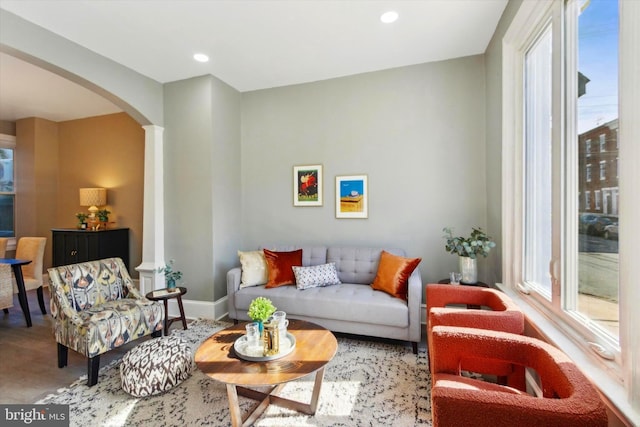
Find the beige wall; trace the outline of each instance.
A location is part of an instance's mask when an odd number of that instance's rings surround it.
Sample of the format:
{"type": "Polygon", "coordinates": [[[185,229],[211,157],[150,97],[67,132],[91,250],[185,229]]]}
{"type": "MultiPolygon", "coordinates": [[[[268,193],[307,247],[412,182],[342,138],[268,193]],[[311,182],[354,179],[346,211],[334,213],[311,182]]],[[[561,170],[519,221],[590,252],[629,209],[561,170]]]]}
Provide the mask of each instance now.
{"type": "Polygon", "coordinates": [[[72,228],[76,226],[75,213],[88,209],[79,205],[78,189],[82,187],[107,187],[107,209],[111,211],[110,221],[115,222],[114,227],[130,227],[130,272],[135,275],[135,267],[141,263],[142,241],[143,175],[144,153],[144,131],[138,123],[125,113],[114,114],[56,123],[36,118],[17,120],[17,171],[19,178],[17,217],[17,237],[31,235],[47,236],[48,242],[45,257],[45,268],[51,266],[51,228],[72,228]]]}
{"type": "Polygon", "coordinates": [[[39,236],[48,238],[48,243],[45,248],[45,268],[50,266],[51,254],[50,229],[56,226],[56,215],[58,152],[58,125],[54,122],[38,118],[20,119],[16,124],[16,152],[17,195],[16,202],[16,231],[17,237],[28,236],[39,236]]]}
{"type": "Polygon", "coordinates": [[[15,122],[3,120],[0,120],[0,134],[10,135],[15,136],[16,129],[16,125],[15,122]]]}

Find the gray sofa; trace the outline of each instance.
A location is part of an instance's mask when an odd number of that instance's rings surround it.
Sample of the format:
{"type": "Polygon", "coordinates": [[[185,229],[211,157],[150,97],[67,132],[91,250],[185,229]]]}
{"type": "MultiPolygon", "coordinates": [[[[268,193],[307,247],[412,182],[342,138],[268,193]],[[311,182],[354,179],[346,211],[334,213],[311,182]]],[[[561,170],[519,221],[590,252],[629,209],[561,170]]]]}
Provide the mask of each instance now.
{"type": "Polygon", "coordinates": [[[420,309],[423,289],[419,268],[415,268],[408,281],[408,301],[396,298],[384,292],[372,289],[370,285],[376,277],[381,251],[384,250],[395,255],[406,256],[404,250],[391,248],[331,247],[278,247],[269,249],[280,251],[290,251],[303,248],[303,266],[317,265],[334,262],[342,284],[299,290],[294,286],[284,286],[266,289],[264,285],[240,288],[241,278],[241,267],[233,268],[227,273],[228,310],[230,319],[238,321],[250,320],[247,313],[251,301],[258,296],[268,297],[279,310],[285,311],[288,317],[313,322],[335,332],[354,334],[410,341],[413,345],[414,353],[417,353],[417,345],[421,337],[420,309]]]}

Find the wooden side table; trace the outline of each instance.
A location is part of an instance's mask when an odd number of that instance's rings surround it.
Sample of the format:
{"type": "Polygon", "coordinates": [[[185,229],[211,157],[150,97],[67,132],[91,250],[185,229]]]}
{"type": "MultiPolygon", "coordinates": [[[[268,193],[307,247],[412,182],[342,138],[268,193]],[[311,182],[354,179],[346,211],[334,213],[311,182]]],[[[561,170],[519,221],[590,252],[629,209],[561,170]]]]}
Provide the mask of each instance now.
{"type": "Polygon", "coordinates": [[[187,330],[187,325],[181,296],[187,293],[187,289],[184,287],[176,287],[175,290],[171,291],[167,288],[155,290],[146,294],[147,299],[155,301],[163,301],[165,310],[164,329],[164,335],[167,336],[170,325],[175,321],[182,320],[183,329],[187,330]],[[168,318],[168,301],[176,297],[180,313],[180,316],[172,318],[168,318]]]}

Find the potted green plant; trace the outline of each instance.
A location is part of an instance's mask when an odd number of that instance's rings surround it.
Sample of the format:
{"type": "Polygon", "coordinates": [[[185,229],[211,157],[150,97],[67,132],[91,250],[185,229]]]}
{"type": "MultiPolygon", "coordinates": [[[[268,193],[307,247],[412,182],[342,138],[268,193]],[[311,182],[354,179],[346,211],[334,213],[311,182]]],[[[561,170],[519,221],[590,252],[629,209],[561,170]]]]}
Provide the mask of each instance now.
{"type": "Polygon", "coordinates": [[[263,327],[263,323],[267,321],[270,316],[276,311],[276,307],[273,305],[272,301],[267,298],[263,297],[256,297],[250,304],[248,312],[248,316],[254,321],[258,323],[260,331],[262,334],[263,327]]]}
{"type": "Polygon", "coordinates": [[[473,284],[477,283],[477,258],[479,255],[486,257],[495,244],[487,234],[479,227],[473,227],[469,237],[453,236],[453,228],[447,227],[442,230],[446,233],[444,237],[446,239],[445,250],[450,253],[459,255],[459,265],[463,283],[473,284]]]}
{"type": "Polygon", "coordinates": [[[158,273],[164,273],[166,286],[170,290],[176,289],[176,282],[182,278],[182,272],[174,270],[174,267],[173,267],[175,260],[171,259],[166,265],[165,263],[165,267],[162,267],[157,270],[158,273]]]}
{"type": "Polygon", "coordinates": [[[83,212],[79,212],[75,215],[78,221],[78,228],[82,229],[86,229],[87,226],[86,221],[87,217],[88,219],[88,214],[87,214],[83,212]]]}
{"type": "Polygon", "coordinates": [[[111,212],[106,209],[100,209],[102,210],[98,210],[96,214],[101,222],[106,224],[107,223],[109,219],[108,217],[111,212]]]}

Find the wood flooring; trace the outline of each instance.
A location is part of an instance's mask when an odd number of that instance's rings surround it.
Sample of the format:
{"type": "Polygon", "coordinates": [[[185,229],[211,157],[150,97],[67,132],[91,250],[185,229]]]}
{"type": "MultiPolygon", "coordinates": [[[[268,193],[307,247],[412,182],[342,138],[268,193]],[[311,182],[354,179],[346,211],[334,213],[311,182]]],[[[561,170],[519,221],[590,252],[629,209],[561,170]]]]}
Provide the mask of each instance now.
{"type": "MultiPolygon", "coordinates": [[[[10,403],[23,404],[34,403],[61,388],[67,387],[80,377],[87,374],[87,359],[70,349],[68,353],[68,365],[63,368],[57,368],[57,346],[52,332],[53,322],[49,307],[49,293],[46,287],[44,293],[48,315],[41,315],[35,290],[27,292],[33,326],[28,329],[16,295],[14,295],[14,305],[7,315],[0,309],[0,403],[10,403]]],[[[101,355],[100,367],[106,366],[110,362],[122,356],[132,348],[150,337],[145,337],[101,355]]],[[[170,326],[170,330],[183,328],[179,321],[170,326]]],[[[419,348],[423,351],[426,345],[423,335],[419,348]]],[[[410,344],[392,341],[401,345],[411,346],[410,344]]]]}
{"type": "MultiPolygon", "coordinates": [[[[52,330],[53,320],[50,313],[48,288],[45,288],[44,294],[48,314],[43,316],[40,310],[35,289],[27,292],[33,326],[28,329],[16,295],[14,295],[14,305],[7,314],[0,310],[0,403],[34,403],[49,394],[54,393],[60,388],[66,387],[83,375],[87,375],[87,358],[69,349],[68,354],[68,365],[62,369],[57,367],[57,347],[52,330]]],[[[148,337],[146,337],[101,355],[100,367],[106,366],[109,362],[119,357],[148,337]]],[[[183,327],[175,323],[174,327],[183,327]]]]}

